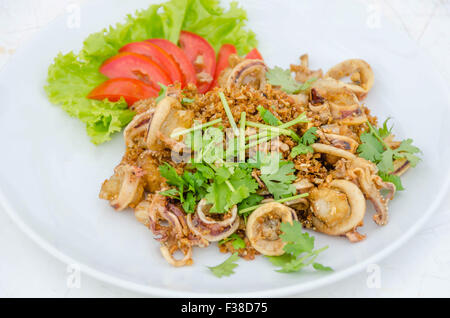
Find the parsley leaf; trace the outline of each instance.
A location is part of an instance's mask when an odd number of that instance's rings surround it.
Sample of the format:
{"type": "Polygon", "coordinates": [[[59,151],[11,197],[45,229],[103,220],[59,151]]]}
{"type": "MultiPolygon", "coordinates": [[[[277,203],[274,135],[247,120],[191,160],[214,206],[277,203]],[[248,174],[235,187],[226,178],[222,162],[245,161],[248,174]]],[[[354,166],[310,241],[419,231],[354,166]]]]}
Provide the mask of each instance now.
{"type": "Polygon", "coordinates": [[[298,221],[294,221],[292,225],[288,223],[282,223],[280,229],[283,233],[279,236],[286,244],[284,247],[285,254],[278,256],[272,256],[268,257],[272,264],[280,268],[277,272],[286,273],[301,271],[301,269],[312,265],[314,269],[322,271],[332,271],[332,269],[315,262],[315,260],[321,252],[328,248],[327,246],[318,250],[314,250],[314,238],[307,233],[302,231],[302,226],[298,221]]]}
{"type": "Polygon", "coordinates": [[[235,263],[239,258],[237,251],[236,253],[232,254],[229,258],[222,263],[216,266],[212,267],[208,267],[215,276],[220,278],[224,276],[229,276],[236,272],[234,272],[234,269],[239,265],[235,263]]]}
{"type": "Polygon", "coordinates": [[[277,66],[272,69],[269,69],[266,74],[267,80],[268,78],[269,83],[275,86],[280,86],[282,90],[289,94],[295,94],[308,89],[311,85],[311,83],[318,79],[312,78],[305,82],[306,83],[301,84],[295,81],[291,74],[290,70],[285,70],[277,66]]]}
{"type": "Polygon", "coordinates": [[[278,126],[282,124],[282,122],[271,112],[262,106],[258,106],[257,109],[263,121],[269,125],[274,126],[278,126]]]}

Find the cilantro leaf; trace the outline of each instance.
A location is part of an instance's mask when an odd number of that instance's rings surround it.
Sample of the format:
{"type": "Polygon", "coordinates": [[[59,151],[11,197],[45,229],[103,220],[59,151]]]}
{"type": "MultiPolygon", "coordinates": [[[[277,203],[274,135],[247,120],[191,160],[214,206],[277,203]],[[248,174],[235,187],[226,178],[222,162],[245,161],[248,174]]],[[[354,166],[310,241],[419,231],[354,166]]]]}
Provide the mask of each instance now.
{"type": "Polygon", "coordinates": [[[399,176],[379,171],[378,174],[382,179],[382,180],[386,182],[390,182],[394,184],[396,188],[396,191],[400,191],[404,190],[401,180],[399,176]]]}
{"type": "Polygon", "coordinates": [[[317,139],[316,133],[317,131],[317,127],[311,127],[306,131],[300,139],[298,145],[292,148],[291,151],[291,155],[290,153],[291,158],[294,158],[301,154],[313,153],[314,152],[313,148],[308,145],[310,145],[314,143],[317,139]]]}
{"type": "Polygon", "coordinates": [[[319,263],[313,263],[313,268],[319,271],[333,271],[333,269],[331,267],[325,266],[319,263]]]}
{"type": "Polygon", "coordinates": [[[290,70],[284,70],[277,66],[272,69],[269,69],[266,74],[267,80],[268,78],[269,83],[275,86],[280,86],[282,90],[289,94],[292,94],[298,92],[300,84],[298,83],[292,78],[290,70]]]}
{"type": "Polygon", "coordinates": [[[226,238],[218,242],[220,243],[217,244],[221,245],[225,244],[227,242],[231,241],[232,245],[235,250],[247,248],[245,242],[238,234],[234,233],[233,234],[226,238]]]}
{"type": "Polygon", "coordinates": [[[302,143],[308,146],[314,143],[317,139],[316,133],[318,129],[317,127],[311,127],[306,131],[300,139],[301,143],[302,143]]]}
{"type": "Polygon", "coordinates": [[[257,109],[260,115],[264,122],[272,126],[278,126],[282,124],[282,122],[271,112],[262,106],[258,106],[257,109]]]}
{"type": "Polygon", "coordinates": [[[229,258],[222,263],[216,266],[212,267],[208,267],[215,276],[220,278],[224,276],[229,276],[236,272],[234,272],[234,269],[239,265],[235,263],[239,258],[237,251],[236,253],[232,254],[229,258]]]}
{"type": "Polygon", "coordinates": [[[391,149],[387,149],[381,154],[381,158],[378,163],[377,166],[380,171],[389,173],[393,171],[394,167],[393,163],[393,159],[394,151],[391,149]]]}
{"type": "Polygon", "coordinates": [[[177,173],[174,167],[173,167],[169,164],[167,162],[160,166],[159,167],[159,171],[162,177],[166,179],[168,184],[175,186],[180,187],[184,186],[185,182],[184,181],[177,173]]]}
{"type": "Polygon", "coordinates": [[[227,180],[223,175],[216,177],[212,183],[207,186],[207,193],[205,197],[208,203],[213,204],[210,213],[224,213],[229,210],[232,206],[241,202],[248,197],[258,189],[258,184],[251,175],[251,172],[241,168],[237,167],[227,180]],[[224,182],[228,181],[234,189],[234,191],[231,190],[229,185],[224,182]]]}
{"type": "Polygon", "coordinates": [[[181,104],[190,104],[194,102],[195,100],[196,99],[183,98],[181,102],[183,103],[181,104]]]}
{"type": "Polygon", "coordinates": [[[283,233],[279,236],[284,242],[289,243],[284,246],[284,250],[289,253],[296,257],[305,252],[309,253],[313,250],[315,238],[311,236],[306,232],[302,233],[302,225],[298,222],[296,222],[291,225],[288,223],[282,223],[280,228],[283,233]]]}
{"type": "Polygon", "coordinates": [[[391,135],[393,126],[392,125],[389,129],[387,126],[388,121],[392,118],[388,117],[384,122],[382,127],[378,129],[378,133],[381,138],[385,138],[391,135]]]}
{"type": "Polygon", "coordinates": [[[378,129],[374,129],[371,124],[367,121],[370,131],[361,134],[360,138],[362,143],[359,145],[358,150],[359,156],[376,164],[379,170],[379,176],[385,181],[393,183],[398,191],[404,190],[399,177],[394,175],[390,174],[394,169],[394,160],[404,158],[409,161],[412,167],[416,166],[420,159],[416,154],[420,152],[420,149],[412,145],[413,140],[409,139],[403,140],[400,144],[400,146],[395,149],[390,148],[384,141],[383,139],[391,135],[392,127],[388,128],[387,123],[389,118],[383,123],[383,127],[378,129]]]}
{"type": "Polygon", "coordinates": [[[307,233],[302,231],[302,226],[298,221],[294,221],[293,224],[286,223],[282,223],[280,227],[282,233],[280,237],[286,244],[283,248],[285,252],[282,256],[272,256],[268,257],[271,263],[280,268],[276,271],[283,273],[297,272],[306,267],[312,265],[314,269],[324,271],[332,271],[332,269],[315,262],[315,260],[321,252],[328,248],[326,247],[314,251],[314,243],[315,239],[307,233]]]}
{"type": "Polygon", "coordinates": [[[266,75],[269,83],[275,86],[280,86],[282,90],[289,94],[293,94],[298,93],[301,91],[306,91],[311,85],[311,83],[318,79],[312,78],[306,81],[305,83],[301,84],[295,81],[291,74],[291,70],[285,70],[277,66],[272,69],[269,69],[266,75]]]}
{"type": "Polygon", "coordinates": [[[255,193],[251,193],[250,196],[245,199],[238,205],[238,209],[241,210],[257,205],[265,198],[255,193]]]}
{"type": "Polygon", "coordinates": [[[384,148],[380,141],[372,134],[367,132],[360,135],[361,143],[357,149],[359,156],[367,160],[374,162],[378,162],[381,158],[381,154],[384,150],[384,148]]]}
{"type": "Polygon", "coordinates": [[[291,149],[291,153],[290,154],[291,158],[294,158],[302,154],[313,153],[314,151],[315,150],[311,147],[303,144],[304,143],[299,143],[299,144],[291,149]]]}
{"type": "Polygon", "coordinates": [[[160,191],[159,194],[162,195],[167,196],[173,198],[179,198],[180,196],[179,191],[176,189],[174,188],[163,191],[160,191]]]}
{"type": "Polygon", "coordinates": [[[267,187],[268,191],[273,195],[276,200],[292,195],[296,193],[296,188],[292,183],[296,178],[294,174],[295,171],[293,162],[281,161],[280,162],[278,170],[273,173],[269,174],[261,174],[260,178],[264,183],[267,187]]]}
{"type": "Polygon", "coordinates": [[[193,193],[192,192],[188,192],[182,203],[182,206],[185,212],[189,214],[195,212],[196,202],[196,200],[193,193]]]}

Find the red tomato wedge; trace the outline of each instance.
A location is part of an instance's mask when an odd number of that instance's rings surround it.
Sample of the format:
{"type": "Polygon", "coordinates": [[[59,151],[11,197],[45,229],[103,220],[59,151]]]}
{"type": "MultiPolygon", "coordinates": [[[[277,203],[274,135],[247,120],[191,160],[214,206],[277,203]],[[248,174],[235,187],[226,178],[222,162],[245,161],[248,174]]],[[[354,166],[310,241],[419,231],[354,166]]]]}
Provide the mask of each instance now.
{"type": "Polygon", "coordinates": [[[107,99],[110,101],[115,102],[119,100],[123,96],[129,107],[139,100],[140,100],[158,96],[158,90],[156,90],[151,86],[146,84],[141,81],[135,79],[125,78],[117,78],[115,79],[111,79],[104,82],[90,92],[87,97],[91,99],[102,100],[107,99]]]}
{"type": "Polygon", "coordinates": [[[166,52],[158,46],[152,43],[144,41],[146,42],[138,42],[130,43],[126,45],[119,50],[120,53],[126,52],[130,52],[140,54],[148,57],[161,67],[169,76],[173,83],[177,81],[181,83],[183,88],[185,85],[182,74],[179,68],[171,56],[166,52]]]}
{"type": "Polygon", "coordinates": [[[133,78],[149,84],[159,91],[160,87],[158,83],[169,85],[171,81],[168,75],[154,62],[149,58],[143,55],[127,52],[120,53],[104,62],[99,71],[110,79],[117,78],[133,78]]]}
{"type": "Polygon", "coordinates": [[[183,51],[177,46],[173,43],[169,41],[164,39],[155,38],[147,40],[147,41],[156,45],[162,49],[172,57],[174,61],[178,64],[178,66],[182,73],[184,82],[186,83],[191,83],[195,84],[197,83],[195,70],[193,66],[183,51]]]}
{"type": "Polygon", "coordinates": [[[197,85],[199,93],[204,93],[208,91],[212,84],[216,67],[216,56],[213,47],[202,37],[189,31],[181,31],[180,33],[179,42],[180,46],[194,67],[197,75],[197,85]]]}
{"type": "Polygon", "coordinates": [[[259,51],[258,52],[257,48],[255,48],[249,52],[246,56],[245,58],[248,59],[256,59],[263,60],[263,58],[259,51]]]}
{"type": "Polygon", "coordinates": [[[222,71],[228,67],[229,65],[229,56],[233,54],[237,54],[237,50],[234,45],[230,44],[224,44],[220,49],[218,55],[215,72],[214,79],[214,80],[211,86],[211,89],[218,86],[218,79],[222,71]]]}

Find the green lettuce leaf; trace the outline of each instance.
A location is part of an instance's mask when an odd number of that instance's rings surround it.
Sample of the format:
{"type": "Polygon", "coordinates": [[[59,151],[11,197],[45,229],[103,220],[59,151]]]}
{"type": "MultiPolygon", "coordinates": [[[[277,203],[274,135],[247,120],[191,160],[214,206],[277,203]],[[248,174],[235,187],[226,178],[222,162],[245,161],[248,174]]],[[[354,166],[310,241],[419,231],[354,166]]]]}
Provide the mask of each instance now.
{"type": "Polygon", "coordinates": [[[130,122],[134,115],[128,108],[124,100],[116,102],[90,100],[85,97],[94,88],[107,79],[98,70],[102,63],[107,59],[115,55],[122,46],[131,42],[141,41],[151,38],[165,38],[177,44],[180,31],[184,29],[198,34],[205,37],[217,51],[223,43],[230,43],[236,46],[240,54],[245,54],[257,45],[255,34],[245,28],[247,17],[245,10],[238,7],[236,3],[232,3],[228,12],[219,6],[219,1],[213,0],[171,0],[161,4],[152,5],[148,9],[136,11],[134,15],[127,15],[124,22],[111,26],[91,35],[84,41],[83,46],[79,53],[70,52],[66,54],[59,54],[49,68],[45,90],[50,101],[54,104],[60,105],[68,114],[79,119],[86,124],[87,133],[94,144],[100,144],[111,139],[112,134],[119,131],[130,122]]]}

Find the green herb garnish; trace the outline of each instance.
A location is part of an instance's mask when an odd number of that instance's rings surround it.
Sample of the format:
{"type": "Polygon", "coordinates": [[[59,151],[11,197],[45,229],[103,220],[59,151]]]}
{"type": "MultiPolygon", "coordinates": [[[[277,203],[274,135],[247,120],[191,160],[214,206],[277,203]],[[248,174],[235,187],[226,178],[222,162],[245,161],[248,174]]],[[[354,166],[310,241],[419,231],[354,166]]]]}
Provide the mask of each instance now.
{"type": "Polygon", "coordinates": [[[298,221],[294,221],[292,225],[288,223],[282,223],[279,229],[283,232],[280,236],[283,242],[287,243],[283,248],[285,252],[282,256],[271,256],[267,257],[274,265],[281,268],[277,272],[285,273],[296,272],[311,265],[312,265],[314,269],[322,271],[332,271],[332,269],[315,262],[315,261],[319,254],[328,248],[328,246],[315,250],[314,249],[315,238],[307,233],[302,231],[302,226],[298,221]]]}
{"type": "Polygon", "coordinates": [[[301,84],[295,81],[292,76],[290,70],[285,70],[277,66],[270,70],[266,74],[267,80],[268,78],[269,83],[275,86],[279,86],[284,91],[289,94],[296,94],[302,91],[308,90],[313,82],[317,80],[317,78],[312,78],[306,81],[305,83],[301,84]]]}
{"type": "Polygon", "coordinates": [[[212,267],[208,267],[211,271],[216,277],[220,278],[224,276],[229,276],[235,273],[234,269],[239,265],[235,263],[239,258],[237,251],[236,253],[232,254],[229,258],[222,263],[216,266],[212,267]]]}

